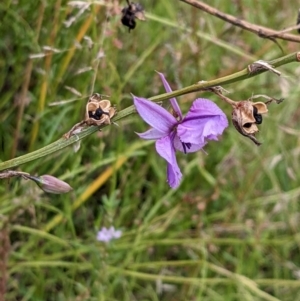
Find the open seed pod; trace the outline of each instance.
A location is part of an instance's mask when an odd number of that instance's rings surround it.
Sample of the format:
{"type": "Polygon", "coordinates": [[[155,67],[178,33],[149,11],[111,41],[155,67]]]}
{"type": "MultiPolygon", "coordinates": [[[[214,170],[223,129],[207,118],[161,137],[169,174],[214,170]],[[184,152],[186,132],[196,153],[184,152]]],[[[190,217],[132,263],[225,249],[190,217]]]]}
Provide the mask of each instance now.
{"type": "Polygon", "coordinates": [[[116,110],[115,108],[111,106],[111,102],[109,100],[105,100],[101,99],[101,96],[97,93],[91,96],[88,103],[87,102],[86,108],[85,121],[87,125],[94,125],[98,126],[102,124],[111,124],[110,119],[116,114],[116,110]]]}
{"type": "Polygon", "coordinates": [[[255,144],[260,145],[261,143],[255,138],[255,134],[259,131],[257,125],[262,123],[262,118],[261,114],[267,113],[268,111],[266,104],[262,102],[257,102],[255,103],[251,101],[248,100],[244,101],[240,101],[234,108],[232,114],[232,121],[236,129],[243,135],[247,137],[252,140],[255,144]]]}

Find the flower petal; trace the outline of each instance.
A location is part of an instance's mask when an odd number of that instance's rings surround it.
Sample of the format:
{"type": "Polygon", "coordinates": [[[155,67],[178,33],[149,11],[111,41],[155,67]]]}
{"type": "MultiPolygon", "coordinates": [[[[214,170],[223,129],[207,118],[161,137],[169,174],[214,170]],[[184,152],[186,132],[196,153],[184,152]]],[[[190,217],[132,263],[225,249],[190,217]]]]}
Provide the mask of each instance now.
{"type": "Polygon", "coordinates": [[[196,152],[200,150],[205,146],[206,142],[205,140],[204,142],[197,144],[192,144],[183,146],[183,142],[181,141],[180,140],[178,136],[177,135],[174,139],[173,144],[176,150],[177,150],[184,153],[189,153],[196,152]]]}
{"type": "Polygon", "coordinates": [[[174,189],[178,187],[181,181],[182,176],[181,172],[178,166],[178,169],[177,169],[172,165],[168,163],[167,166],[167,180],[170,187],[174,189]]]}
{"type": "Polygon", "coordinates": [[[177,124],[177,120],[169,112],[159,105],[144,98],[138,97],[133,96],[135,108],[143,120],[158,131],[167,135],[171,132],[172,128],[177,124]]]}
{"type": "Polygon", "coordinates": [[[113,239],[121,238],[122,232],[121,230],[115,230],[115,229],[112,225],[111,227],[107,229],[106,227],[102,227],[100,231],[98,231],[97,235],[97,239],[98,241],[109,242],[113,239]]]}
{"type": "Polygon", "coordinates": [[[220,108],[216,104],[211,101],[207,99],[196,99],[181,124],[178,125],[177,129],[177,133],[179,138],[182,142],[194,144],[198,145],[205,144],[207,140],[218,140],[218,135],[221,135],[226,127],[228,126],[228,121],[226,116],[220,108]]]}
{"type": "Polygon", "coordinates": [[[201,98],[197,98],[193,103],[189,111],[185,117],[185,119],[196,119],[200,117],[205,117],[216,116],[221,115],[219,116],[224,116],[227,120],[226,116],[222,110],[212,101],[208,99],[201,98]]]}
{"type": "Polygon", "coordinates": [[[176,188],[179,185],[182,175],[176,160],[175,151],[172,140],[173,140],[170,136],[170,135],[167,136],[162,138],[156,141],[156,149],[159,155],[165,159],[168,162],[167,167],[167,180],[169,184],[172,188],[176,188]]]}
{"type": "Polygon", "coordinates": [[[108,242],[111,239],[109,235],[108,231],[105,227],[101,227],[103,228],[97,233],[97,240],[100,241],[108,242]]]}
{"type": "Polygon", "coordinates": [[[149,130],[143,133],[136,133],[140,138],[148,140],[156,140],[161,138],[165,136],[166,136],[166,134],[159,131],[153,128],[150,128],[149,130]]]}
{"type": "MultiPolygon", "coordinates": [[[[179,117],[179,120],[182,120],[183,116],[182,117],[182,113],[178,104],[176,98],[172,98],[170,99],[169,99],[173,109],[179,117]]],[[[157,72],[159,75],[162,81],[165,88],[166,92],[172,92],[172,90],[167,81],[165,77],[162,73],[158,72],[157,72]]]]}
{"type": "Polygon", "coordinates": [[[120,230],[115,230],[115,229],[112,225],[108,230],[109,234],[111,237],[112,238],[120,238],[122,234],[122,231],[120,230]]]}

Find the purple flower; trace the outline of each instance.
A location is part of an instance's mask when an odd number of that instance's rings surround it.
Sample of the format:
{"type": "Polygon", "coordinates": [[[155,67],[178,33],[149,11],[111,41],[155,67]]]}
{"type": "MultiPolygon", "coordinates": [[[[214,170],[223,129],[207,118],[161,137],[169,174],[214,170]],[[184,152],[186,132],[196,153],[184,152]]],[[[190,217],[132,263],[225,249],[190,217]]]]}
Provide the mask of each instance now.
{"type": "Polygon", "coordinates": [[[116,239],[121,237],[122,233],[123,232],[119,230],[115,230],[115,229],[112,225],[108,230],[106,227],[102,227],[102,228],[97,234],[97,239],[98,241],[107,242],[107,243],[111,241],[112,239],[116,239]]]}
{"type": "MultiPolygon", "coordinates": [[[[185,153],[194,152],[200,150],[204,147],[208,140],[218,140],[218,136],[222,134],[224,130],[228,125],[227,117],[219,107],[210,100],[201,98],[195,100],[184,118],[175,98],[171,98],[170,102],[174,112],[173,115],[161,106],[144,98],[133,96],[135,108],[144,121],[152,127],[147,131],[143,133],[136,133],[143,139],[156,140],[156,150],[160,156],[164,158],[167,162],[167,179],[170,186],[174,189],[179,185],[182,175],[176,160],[175,152],[178,150],[185,153]]],[[[162,73],[158,73],[162,81],[167,92],[172,91],[167,81],[162,73]]]]}

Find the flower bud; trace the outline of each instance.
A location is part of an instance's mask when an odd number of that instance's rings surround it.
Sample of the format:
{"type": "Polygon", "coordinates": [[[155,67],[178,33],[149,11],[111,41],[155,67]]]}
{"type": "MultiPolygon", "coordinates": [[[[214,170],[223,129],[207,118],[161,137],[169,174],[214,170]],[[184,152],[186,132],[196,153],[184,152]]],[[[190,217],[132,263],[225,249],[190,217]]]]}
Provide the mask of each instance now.
{"type": "Polygon", "coordinates": [[[28,176],[28,178],[36,182],[39,187],[44,191],[48,193],[59,194],[66,193],[72,190],[73,188],[67,183],[53,176],[49,175],[42,175],[44,176],[36,177],[32,176],[28,176]]]}
{"type": "Polygon", "coordinates": [[[232,115],[232,121],[236,129],[243,135],[247,137],[253,141],[257,145],[262,144],[255,138],[255,134],[259,131],[257,125],[262,123],[262,118],[261,114],[267,113],[268,111],[266,104],[262,102],[258,102],[254,103],[251,101],[247,100],[245,101],[241,101],[237,103],[233,110],[232,115]]]}

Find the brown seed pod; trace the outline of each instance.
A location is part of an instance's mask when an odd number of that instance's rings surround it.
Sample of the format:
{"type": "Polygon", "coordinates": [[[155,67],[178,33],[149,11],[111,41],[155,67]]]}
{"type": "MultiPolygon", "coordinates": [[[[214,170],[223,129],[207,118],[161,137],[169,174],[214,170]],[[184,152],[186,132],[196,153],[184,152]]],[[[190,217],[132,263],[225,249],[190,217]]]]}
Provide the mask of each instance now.
{"type": "Polygon", "coordinates": [[[255,134],[259,131],[257,125],[262,123],[262,118],[261,114],[267,113],[268,111],[266,104],[262,102],[258,102],[254,103],[251,101],[247,100],[245,101],[241,101],[237,103],[233,110],[232,115],[232,121],[236,129],[243,135],[247,137],[253,141],[257,145],[262,144],[255,138],[255,134]]]}
{"type": "Polygon", "coordinates": [[[111,102],[108,100],[103,100],[100,94],[96,93],[90,97],[86,106],[85,119],[78,123],[73,126],[70,131],[69,131],[63,135],[64,138],[68,139],[73,135],[80,133],[86,126],[94,126],[92,125],[98,126],[104,124],[111,124],[111,119],[116,113],[116,108],[111,106],[111,102]]]}
{"type": "Polygon", "coordinates": [[[94,125],[98,126],[102,124],[110,124],[111,122],[111,118],[116,114],[116,110],[115,108],[111,106],[111,102],[108,100],[104,100],[102,99],[100,94],[96,93],[90,97],[89,101],[86,106],[86,108],[85,121],[87,125],[94,125]]]}

